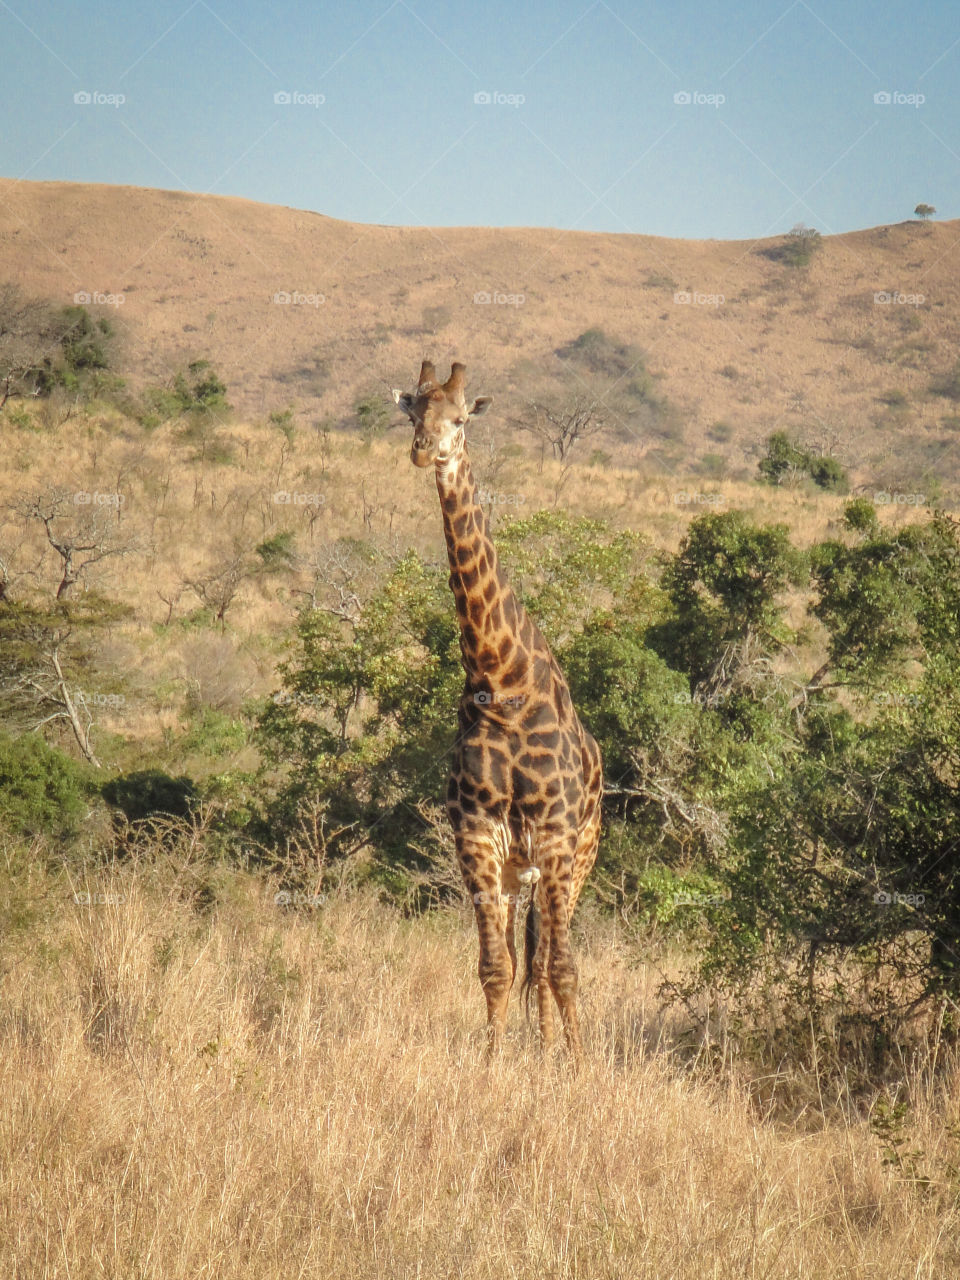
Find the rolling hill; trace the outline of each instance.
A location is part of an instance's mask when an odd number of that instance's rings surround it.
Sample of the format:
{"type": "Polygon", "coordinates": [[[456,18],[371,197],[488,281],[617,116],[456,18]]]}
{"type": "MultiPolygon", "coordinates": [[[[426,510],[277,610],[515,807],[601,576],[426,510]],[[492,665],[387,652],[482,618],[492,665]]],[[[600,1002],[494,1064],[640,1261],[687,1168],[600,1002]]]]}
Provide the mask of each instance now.
{"type": "MultiPolygon", "coordinates": [[[[960,329],[960,223],[907,222],[825,238],[806,266],[790,266],[783,237],[753,242],[694,241],[558,230],[365,226],[241,199],[119,186],[2,180],[0,184],[0,280],[16,280],[26,292],[66,303],[89,294],[94,309],[115,318],[122,337],[121,365],[132,385],[163,382],[194,358],[209,358],[227,382],[232,403],[247,417],[293,404],[298,414],[344,423],[358,398],[413,379],[422,354],[467,360],[473,389],[495,394],[508,419],[564,370],[556,352],[591,328],[643,353],[659,401],[671,405],[673,426],[657,444],[673,469],[711,453],[722,458],[729,474],[747,475],[750,456],[771,430],[786,429],[837,454],[861,480],[902,488],[934,476],[950,486],[960,470],[960,419],[956,402],[930,389],[955,367],[960,329]]],[[[630,425],[619,408],[614,416],[630,452],[630,425]]]]}

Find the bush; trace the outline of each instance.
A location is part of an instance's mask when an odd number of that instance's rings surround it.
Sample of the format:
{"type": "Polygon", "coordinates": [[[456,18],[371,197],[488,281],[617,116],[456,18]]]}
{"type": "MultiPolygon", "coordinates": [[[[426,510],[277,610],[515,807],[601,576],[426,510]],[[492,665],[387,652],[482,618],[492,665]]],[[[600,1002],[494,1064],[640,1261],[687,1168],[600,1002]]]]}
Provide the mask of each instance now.
{"type": "Polygon", "coordinates": [[[821,249],[823,241],[820,232],[798,223],[784,238],[782,242],[764,251],[765,255],[773,261],[780,262],[792,268],[803,268],[809,265],[814,255],[821,249]]]}
{"type": "Polygon", "coordinates": [[[391,416],[391,409],[381,393],[374,393],[364,397],[356,404],[355,409],[356,418],[359,425],[362,438],[368,442],[372,439],[380,437],[388,427],[391,416]]]}
{"type": "Polygon", "coordinates": [[[215,414],[221,415],[231,412],[231,407],[226,399],[227,388],[207,360],[198,360],[189,364],[187,373],[177,372],[170,386],[149,388],[144,391],[140,405],[134,412],[141,425],[151,428],[173,419],[193,414],[198,419],[215,414]]]}
{"type": "Polygon", "coordinates": [[[844,492],[848,486],[847,474],[841,464],[833,458],[792,442],[786,432],[775,432],[768,438],[766,455],[758,462],[758,469],[766,483],[780,485],[799,475],[807,475],[821,488],[833,492],[844,492]]]}
{"type": "Polygon", "coordinates": [[[283,572],[293,567],[296,557],[295,533],[289,530],[282,530],[258,544],[255,548],[255,552],[267,572],[283,572]]]}
{"type": "Polygon", "coordinates": [[[930,389],[936,394],[955,401],[960,401],[960,361],[958,361],[951,370],[934,381],[930,389]]]}
{"type": "Polygon", "coordinates": [[[909,402],[908,395],[902,389],[895,388],[884,392],[879,397],[881,402],[892,408],[905,408],[909,402]]]}
{"type": "Polygon", "coordinates": [[[627,389],[632,395],[642,398],[650,391],[650,377],[646,370],[644,357],[640,349],[631,344],[624,343],[608,335],[601,328],[591,328],[580,334],[577,338],[557,349],[556,354],[562,360],[574,363],[590,373],[613,379],[631,377],[627,389]]]}
{"type": "Polygon", "coordinates": [[[42,299],[25,299],[16,285],[0,285],[0,398],[11,396],[49,396],[57,387],[85,396],[104,389],[114,390],[123,383],[107,374],[110,364],[114,331],[109,319],[93,317],[83,305],[56,308],[42,299]]]}
{"type": "Polygon", "coordinates": [[[82,767],[62,752],[48,745],[38,734],[30,733],[15,738],[5,734],[0,735],[0,824],[13,834],[31,836],[43,833],[61,837],[75,833],[86,810],[90,788],[88,775],[82,767]]]}

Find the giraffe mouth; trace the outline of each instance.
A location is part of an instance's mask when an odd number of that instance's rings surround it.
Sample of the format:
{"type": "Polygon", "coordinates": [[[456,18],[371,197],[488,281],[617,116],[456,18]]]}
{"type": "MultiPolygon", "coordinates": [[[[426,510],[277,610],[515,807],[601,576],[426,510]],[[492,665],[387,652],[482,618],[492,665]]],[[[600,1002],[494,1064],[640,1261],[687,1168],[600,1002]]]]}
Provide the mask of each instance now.
{"type": "Polygon", "coordinates": [[[436,457],[436,444],[433,442],[422,442],[415,441],[411,449],[411,460],[416,467],[423,468],[432,464],[436,457]]]}

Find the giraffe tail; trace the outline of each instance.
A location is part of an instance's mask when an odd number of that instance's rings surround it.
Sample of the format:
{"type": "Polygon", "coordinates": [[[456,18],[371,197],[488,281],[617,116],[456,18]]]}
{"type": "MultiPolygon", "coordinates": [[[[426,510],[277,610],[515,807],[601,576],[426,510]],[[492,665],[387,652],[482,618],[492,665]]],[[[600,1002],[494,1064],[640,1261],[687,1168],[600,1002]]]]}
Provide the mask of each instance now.
{"type": "Polygon", "coordinates": [[[535,901],[535,894],[532,887],[524,928],[524,976],[522,981],[520,993],[524,1003],[525,1016],[529,1019],[529,1006],[533,975],[534,959],[540,939],[540,913],[535,901]]]}

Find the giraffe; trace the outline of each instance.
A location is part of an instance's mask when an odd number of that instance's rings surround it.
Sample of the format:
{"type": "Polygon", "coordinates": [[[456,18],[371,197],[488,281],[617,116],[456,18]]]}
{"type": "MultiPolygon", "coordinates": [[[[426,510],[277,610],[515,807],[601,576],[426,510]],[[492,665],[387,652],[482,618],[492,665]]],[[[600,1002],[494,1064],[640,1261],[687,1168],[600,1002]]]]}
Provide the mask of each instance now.
{"type": "Polygon", "coordinates": [[[569,920],[596,855],[601,823],[602,769],[599,747],[577,717],[565,679],[542,634],[515,595],[502,570],[476,490],[465,441],[466,421],[483,413],[492,401],[482,396],[466,407],[464,364],[453,363],[449,379],[441,386],[432,363],[424,360],[415,393],[392,393],[414,428],[410,459],[418,468],[434,465],[460,633],[460,649],[466,677],[447,793],[447,810],[453,829],[459,867],[474,904],[479,936],[479,977],[487,1007],[488,1052],[493,1056],[502,1044],[510,992],[518,970],[514,927],[521,889],[531,888],[525,931],[525,991],[536,993],[541,1045],[547,1049],[555,1039],[553,1000],[558,1007],[567,1045],[575,1066],[583,1059],[576,1004],[578,978],[569,938],[569,920]]]}

